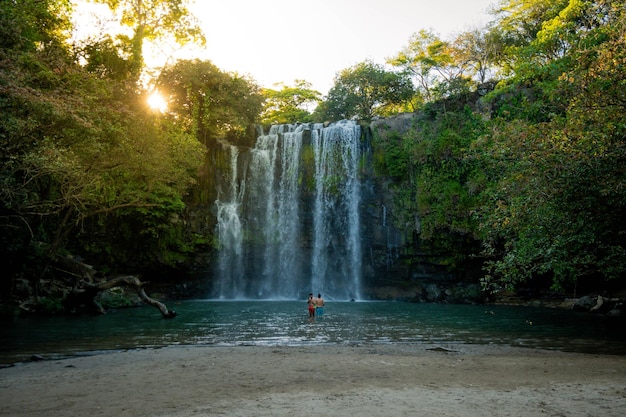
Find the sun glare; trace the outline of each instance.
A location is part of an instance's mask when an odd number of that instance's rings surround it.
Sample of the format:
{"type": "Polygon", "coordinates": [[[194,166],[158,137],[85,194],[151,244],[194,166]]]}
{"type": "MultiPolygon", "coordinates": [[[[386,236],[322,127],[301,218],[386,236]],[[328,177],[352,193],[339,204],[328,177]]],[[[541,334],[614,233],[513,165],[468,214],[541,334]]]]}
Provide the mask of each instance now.
{"type": "Polygon", "coordinates": [[[153,110],[161,112],[165,112],[167,108],[167,103],[163,96],[157,91],[154,91],[148,98],[147,103],[148,101],[148,104],[153,110]]]}

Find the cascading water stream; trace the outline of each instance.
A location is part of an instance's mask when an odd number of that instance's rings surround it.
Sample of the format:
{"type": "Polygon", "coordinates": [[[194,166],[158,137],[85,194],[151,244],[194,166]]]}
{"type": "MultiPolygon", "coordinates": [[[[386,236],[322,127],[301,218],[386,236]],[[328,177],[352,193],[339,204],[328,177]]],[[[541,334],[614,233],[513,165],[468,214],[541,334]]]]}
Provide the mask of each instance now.
{"type": "Polygon", "coordinates": [[[238,148],[234,146],[229,146],[231,171],[231,176],[227,179],[228,187],[223,196],[225,201],[220,200],[216,201],[217,213],[218,236],[220,244],[218,263],[218,272],[221,277],[216,293],[222,298],[230,298],[236,294],[240,293],[245,284],[244,279],[244,272],[242,267],[243,251],[243,242],[242,225],[240,219],[240,212],[242,200],[245,190],[245,181],[239,181],[237,168],[239,152],[238,148]]]}
{"type": "Polygon", "coordinates": [[[358,125],[352,122],[343,121],[327,128],[313,129],[312,140],[315,152],[316,173],[315,174],[316,192],[314,218],[314,227],[315,235],[312,268],[312,288],[319,288],[326,293],[330,293],[342,299],[351,299],[360,298],[361,253],[359,216],[360,186],[358,175],[358,167],[360,155],[360,130],[358,125]]]}
{"type": "Polygon", "coordinates": [[[231,158],[232,183],[227,193],[217,201],[220,250],[218,278],[213,289],[213,297],[229,299],[299,299],[310,292],[321,293],[328,299],[360,299],[361,253],[359,210],[360,186],[358,171],[360,155],[360,128],[355,122],[343,121],[326,126],[319,124],[283,125],[273,126],[267,135],[260,135],[255,146],[250,152],[250,161],[247,171],[238,175],[243,169],[237,165],[237,155],[231,158]]]}

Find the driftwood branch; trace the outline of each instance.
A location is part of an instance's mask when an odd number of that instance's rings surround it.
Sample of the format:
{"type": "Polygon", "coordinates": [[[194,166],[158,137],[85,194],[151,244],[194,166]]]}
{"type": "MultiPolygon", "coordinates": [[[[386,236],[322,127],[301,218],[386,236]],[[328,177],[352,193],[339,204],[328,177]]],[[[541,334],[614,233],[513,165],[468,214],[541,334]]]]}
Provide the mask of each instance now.
{"type": "Polygon", "coordinates": [[[174,318],[177,314],[176,312],[167,308],[166,305],[148,296],[143,288],[149,283],[147,282],[143,282],[134,276],[121,276],[112,279],[93,284],[87,284],[87,287],[92,290],[97,290],[98,292],[120,286],[127,286],[135,289],[142,301],[158,309],[164,318],[174,318]]]}

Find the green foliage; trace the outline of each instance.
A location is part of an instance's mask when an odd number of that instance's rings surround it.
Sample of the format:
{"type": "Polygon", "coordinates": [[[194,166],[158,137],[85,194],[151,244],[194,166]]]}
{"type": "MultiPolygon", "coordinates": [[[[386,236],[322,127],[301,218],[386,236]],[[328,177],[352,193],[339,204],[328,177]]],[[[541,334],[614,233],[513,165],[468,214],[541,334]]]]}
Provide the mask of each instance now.
{"type": "MultiPolygon", "coordinates": [[[[534,93],[525,95],[525,106],[510,106],[499,113],[503,117],[494,121],[491,133],[475,144],[475,155],[487,169],[490,186],[484,194],[484,205],[478,213],[488,262],[489,279],[505,286],[513,286],[539,276],[550,276],[555,288],[574,289],[577,283],[595,282],[598,287],[604,280],[621,279],[626,269],[623,253],[626,249],[626,231],[621,220],[625,216],[624,191],[626,150],[623,145],[626,131],[623,66],[624,62],[624,2],[594,2],[573,0],[568,2],[546,2],[549,8],[536,16],[538,23],[522,45],[512,51],[516,58],[511,60],[515,76],[510,79],[507,93],[497,93],[500,97],[530,85],[534,93]]],[[[523,15],[534,2],[526,1],[510,16],[523,15]]],[[[514,27],[511,16],[504,21],[514,27]]]]}
{"type": "Polygon", "coordinates": [[[103,39],[92,42],[86,42],[82,48],[77,51],[77,55],[86,62],[84,68],[89,72],[95,74],[103,78],[110,78],[117,81],[122,81],[128,79],[132,79],[134,68],[132,63],[124,57],[130,55],[130,45],[124,42],[123,36],[115,40],[105,35],[103,39]]]}
{"type": "Polygon", "coordinates": [[[226,139],[236,143],[256,134],[253,127],[259,118],[263,103],[263,98],[259,87],[248,79],[224,72],[208,61],[192,60],[183,60],[163,69],[156,83],[157,88],[168,98],[168,113],[163,116],[174,125],[186,132],[192,134],[207,147],[213,146],[220,140],[226,139]]]}
{"type": "MultiPolygon", "coordinates": [[[[207,181],[208,160],[216,171],[228,166],[215,151],[224,142],[249,145],[262,110],[264,123],[320,121],[357,118],[365,121],[422,106],[421,116],[407,133],[381,132],[373,139],[375,171],[390,178],[395,201],[393,221],[400,227],[417,223],[420,251],[451,268],[482,257],[485,262],[485,287],[517,287],[540,277],[550,280],[555,288],[575,288],[578,284],[622,280],[626,272],[626,145],[626,6],[623,0],[501,0],[489,28],[462,33],[450,41],[428,31],[418,31],[390,62],[399,73],[367,61],[341,71],[323,103],[307,82],[297,80],[295,86],[263,91],[249,79],[221,71],[208,61],[181,61],[164,68],[155,85],[170,102],[167,113],[154,113],[144,104],[147,93],[136,82],[143,67],[143,41],[171,36],[182,42],[204,40],[184,2],[174,0],[100,1],[121,12],[122,24],[133,28],[132,38],[103,38],[74,47],[68,44],[70,2],[62,0],[0,2],[0,239],[6,277],[0,281],[0,292],[9,296],[18,277],[38,288],[39,278],[49,276],[48,264],[67,250],[93,259],[102,270],[175,267],[197,250],[211,244],[213,236],[193,233],[186,227],[185,201],[196,181],[207,181]],[[464,108],[471,91],[496,74],[505,78],[480,102],[464,108]]],[[[40,298],[46,311],[57,312],[60,305],[52,299],[40,298]]],[[[313,174],[305,171],[299,181],[312,191],[313,174]]],[[[303,154],[303,166],[312,166],[312,154],[303,154]]]]}
{"type": "Polygon", "coordinates": [[[409,45],[404,48],[393,58],[389,60],[390,64],[401,69],[405,73],[415,78],[418,91],[425,97],[426,101],[431,101],[431,88],[437,76],[433,73],[433,68],[437,65],[437,61],[441,62],[444,61],[443,57],[438,58],[436,54],[442,51],[444,44],[434,32],[422,30],[412,35],[409,41],[409,45]]]}
{"type": "Polygon", "coordinates": [[[435,235],[437,230],[446,229],[452,232],[471,236],[475,234],[475,226],[471,214],[478,206],[477,195],[472,177],[478,169],[467,156],[470,144],[484,132],[484,125],[481,117],[468,110],[464,113],[446,112],[437,116],[434,120],[426,120],[419,125],[413,139],[412,154],[415,160],[420,162],[416,167],[417,206],[422,222],[422,238],[428,239],[435,235]]]}
{"type": "Polygon", "coordinates": [[[385,70],[382,66],[366,61],[342,71],[336,76],[334,85],[329,92],[324,104],[316,115],[317,119],[328,120],[355,119],[370,121],[375,116],[387,115],[386,111],[396,105],[409,102],[413,96],[413,90],[412,85],[408,77],[385,70]]]}
{"type": "Polygon", "coordinates": [[[481,116],[468,109],[459,113],[447,111],[435,112],[432,118],[421,119],[412,129],[403,135],[393,132],[379,134],[375,139],[375,159],[378,173],[394,178],[394,220],[397,225],[411,224],[415,216],[419,217],[420,228],[419,232],[420,246],[425,253],[438,257],[437,262],[452,267],[468,262],[478,253],[477,224],[472,214],[480,203],[479,196],[483,186],[480,167],[469,156],[470,144],[485,132],[485,123],[481,116]]]}
{"type": "Polygon", "coordinates": [[[311,89],[311,84],[302,80],[296,80],[294,87],[289,87],[283,84],[280,90],[265,89],[263,92],[265,99],[265,104],[262,116],[262,124],[267,125],[312,122],[312,115],[309,108],[318,104],[321,100],[321,93],[311,89]]]}
{"type": "Polygon", "coordinates": [[[37,304],[36,309],[38,313],[45,315],[55,315],[62,314],[65,310],[61,299],[50,297],[40,297],[37,304]]]}
{"type": "Polygon", "coordinates": [[[119,287],[115,287],[108,290],[103,291],[99,294],[97,298],[97,302],[106,310],[110,309],[114,309],[126,307],[132,307],[135,303],[134,298],[137,298],[135,293],[133,297],[129,297],[125,292],[123,288],[119,287]]]}
{"type": "MultiPolygon", "coordinates": [[[[384,143],[387,154],[375,160],[400,183],[397,206],[419,215],[422,239],[452,243],[456,236],[473,236],[481,241],[486,262],[486,284],[495,286],[514,287],[541,277],[550,278],[555,288],[574,288],[577,283],[602,282],[623,277],[626,267],[624,260],[626,230],[622,226],[625,196],[623,192],[626,126],[624,115],[624,57],[624,2],[569,0],[559,1],[514,0],[503,2],[489,31],[488,39],[490,52],[484,55],[486,64],[491,60],[508,75],[486,99],[492,111],[488,122],[444,108],[454,96],[455,88],[445,80],[464,80],[447,76],[438,69],[462,68],[463,50],[426,31],[419,32],[392,63],[413,75],[425,97],[435,98],[449,97],[443,105],[434,103],[425,109],[427,116],[414,131],[398,140],[390,136],[384,143]],[[407,175],[414,187],[414,193],[405,192],[407,175]],[[408,164],[401,154],[410,155],[408,164]]],[[[460,37],[469,48],[468,37],[460,37]]]]}
{"type": "Polygon", "coordinates": [[[183,45],[189,42],[196,42],[204,46],[206,40],[197,20],[188,10],[186,0],[94,0],[97,2],[105,4],[120,16],[120,24],[129,27],[133,30],[133,37],[129,40],[130,50],[130,63],[134,74],[138,76],[144,67],[143,56],[144,41],[156,41],[162,39],[172,38],[179,44],[183,45]]]}
{"type": "Polygon", "coordinates": [[[475,30],[459,34],[453,41],[445,41],[432,31],[422,30],[411,36],[408,45],[387,62],[412,78],[419,96],[424,102],[430,102],[456,96],[469,91],[475,87],[475,80],[480,83],[485,82],[488,75],[494,72],[490,68],[493,60],[494,38],[475,30]]]}
{"type": "Polygon", "coordinates": [[[11,50],[34,51],[38,45],[47,45],[63,43],[67,37],[70,24],[71,3],[65,0],[24,0],[20,1],[6,1],[0,2],[0,47],[5,53],[11,50]]]}
{"type": "MultiPolygon", "coordinates": [[[[117,231],[134,230],[125,238],[139,248],[158,251],[150,260],[163,258],[171,264],[167,250],[170,246],[149,245],[145,242],[159,242],[163,236],[176,236],[175,250],[186,245],[183,223],[170,220],[184,210],[183,198],[193,184],[203,159],[204,149],[195,137],[159,115],[150,111],[145,103],[145,93],[126,77],[122,58],[115,55],[114,48],[105,49],[110,59],[97,59],[81,66],[75,60],[78,55],[58,35],[59,25],[52,24],[35,27],[32,22],[40,22],[62,3],[52,2],[2,2],[3,17],[15,23],[13,41],[0,51],[3,63],[0,73],[0,164],[0,228],[3,237],[2,258],[9,259],[7,279],[1,282],[3,296],[11,295],[13,279],[25,277],[37,288],[39,279],[49,273],[48,265],[68,249],[81,254],[106,251],[108,266],[120,265],[125,258],[117,258],[124,246],[116,246],[117,231]],[[117,223],[118,229],[102,230],[113,219],[124,219],[117,223]],[[122,69],[107,67],[120,64],[122,69]]],[[[147,259],[138,248],[136,258],[147,259]]],[[[95,44],[90,56],[101,49],[95,44]]]]}
{"type": "Polygon", "coordinates": [[[382,159],[379,163],[379,167],[382,167],[386,175],[395,179],[402,179],[407,177],[409,172],[409,154],[406,149],[404,149],[402,137],[398,132],[392,132],[385,138],[384,151],[377,153],[382,156],[382,159]]]}

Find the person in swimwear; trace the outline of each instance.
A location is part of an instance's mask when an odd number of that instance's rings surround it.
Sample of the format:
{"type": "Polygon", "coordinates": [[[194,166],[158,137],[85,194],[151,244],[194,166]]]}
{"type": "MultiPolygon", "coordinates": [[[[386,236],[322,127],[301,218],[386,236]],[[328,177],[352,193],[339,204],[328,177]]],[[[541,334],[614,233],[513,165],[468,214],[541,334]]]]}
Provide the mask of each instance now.
{"type": "Polygon", "coordinates": [[[315,317],[316,307],[316,302],[314,298],[312,293],[310,293],[308,299],[307,303],[308,305],[309,318],[311,319],[315,317]]]}
{"type": "Polygon", "coordinates": [[[323,316],[324,312],[324,301],[320,294],[318,294],[316,301],[316,310],[315,314],[320,317],[323,316]]]}

